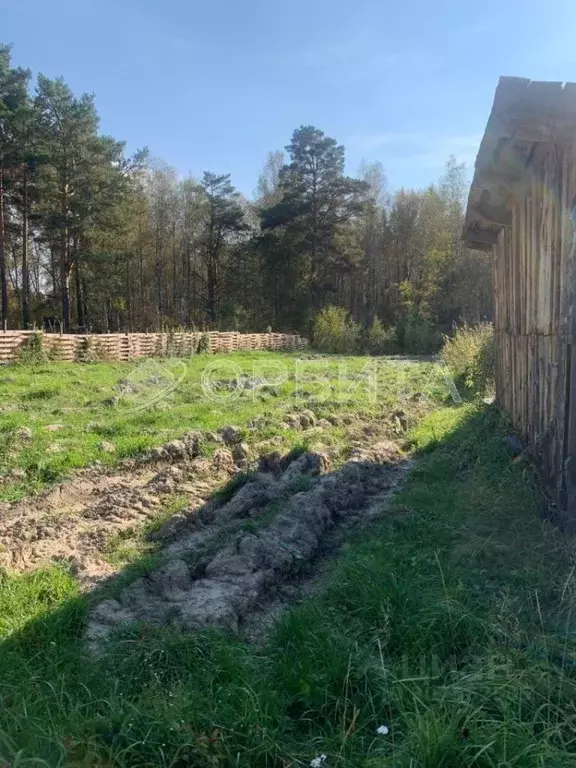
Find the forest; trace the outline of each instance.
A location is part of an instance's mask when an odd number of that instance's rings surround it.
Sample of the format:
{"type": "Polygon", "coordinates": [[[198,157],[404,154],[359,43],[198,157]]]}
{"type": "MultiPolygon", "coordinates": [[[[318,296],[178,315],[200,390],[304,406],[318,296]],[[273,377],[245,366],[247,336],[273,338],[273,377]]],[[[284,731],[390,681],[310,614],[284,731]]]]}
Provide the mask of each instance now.
{"type": "Polygon", "coordinates": [[[94,95],[73,93],[63,79],[51,79],[12,65],[10,45],[0,45],[0,247],[1,329],[43,327],[66,331],[137,331],[181,327],[221,330],[311,332],[315,318],[324,309],[334,307],[360,329],[375,328],[392,333],[397,347],[422,351],[442,331],[462,323],[475,323],[491,318],[490,262],[484,254],[466,249],[461,238],[467,175],[465,167],[449,157],[442,177],[425,189],[388,189],[384,168],[378,163],[364,163],[353,178],[345,172],[345,147],[313,126],[297,127],[283,150],[269,151],[251,200],[238,192],[226,170],[204,171],[201,178],[184,177],[143,148],[129,156],[122,141],[101,133],[94,95]]]}

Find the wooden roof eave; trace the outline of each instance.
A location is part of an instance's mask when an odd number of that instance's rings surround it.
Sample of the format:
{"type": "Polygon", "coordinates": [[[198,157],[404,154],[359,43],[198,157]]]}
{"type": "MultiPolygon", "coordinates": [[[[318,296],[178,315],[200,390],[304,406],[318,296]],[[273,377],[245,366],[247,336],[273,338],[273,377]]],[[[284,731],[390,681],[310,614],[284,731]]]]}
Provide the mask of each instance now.
{"type": "Polygon", "coordinates": [[[576,84],[535,82],[522,78],[502,77],[499,82],[492,109],[476,159],[474,176],[469,196],[463,238],[470,247],[490,251],[503,227],[511,226],[511,216],[515,187],[526,178],[539,144],[572,138],[576,129],[576,84]]]}

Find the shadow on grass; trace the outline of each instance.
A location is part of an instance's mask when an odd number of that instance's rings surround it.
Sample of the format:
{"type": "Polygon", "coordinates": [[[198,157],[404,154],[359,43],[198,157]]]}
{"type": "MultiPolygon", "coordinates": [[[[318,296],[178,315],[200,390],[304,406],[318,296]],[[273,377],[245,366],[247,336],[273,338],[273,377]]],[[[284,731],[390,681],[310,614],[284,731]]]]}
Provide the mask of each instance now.
{"type": "MultiPolygon", "coordinates": [[[[0,648],[0,757],[6,765],[89,766],[228,766],[297,768],[324,754],[326,767],[415,767],[573,766],[576,762],[576,649],[572,611],[576,592],[570,555],[571,541],[541,519],[542,497],[524,460],[511,457],[506,446],[507,428],[494,408],[465,407],[434,412],[411,435],[418,461],[390,513],[349,538],[332,566],[323,592],[286,613],[264,646],[251,646],[226,633],[211,631],[186,634],[143,624],[122,629],[101,655],[85,654],[83,636],[89,605],[104,593],[77,596],[72,577],[56,568],[29,576],[4,576],[0,591],[3,639],[0,648]]],[[[125,583],[154,566],[150,560],[138,563],[120,577],[125,583]]],[[[120,588],[117,580],[103,591],[120,588]]]]}

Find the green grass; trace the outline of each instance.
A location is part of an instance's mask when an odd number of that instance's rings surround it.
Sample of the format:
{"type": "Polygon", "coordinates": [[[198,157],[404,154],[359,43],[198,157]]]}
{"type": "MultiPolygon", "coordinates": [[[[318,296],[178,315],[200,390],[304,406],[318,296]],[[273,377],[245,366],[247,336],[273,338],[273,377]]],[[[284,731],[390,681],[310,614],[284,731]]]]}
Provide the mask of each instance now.
{"type": "MultiPolygon", "coordinates": [[[[298,355],[263,352],[216,356],[200,355],[185,360],[177,359],[123,363],[54,363],[0,367],[1,406],[0,411],[0,499],[12,500],[57,482],[74,470],[98,461],[108,466],[195,429],[212,431],[231,423],[244,427],[255,417],[269,420],[253,436],[263,440],[276,434],[285,413],[312,407],[319,418],[337,413],[371,416],[395,403],[403,393],[425,392],[434,402],[448,395],[443,380],[432,375],[433,369],[429,363],[402,363],[362,357],[339,358],[319,355],[298,355]],[[241,375],[277,382],[277,386],[230,391],[222,388],[209,398],[202,387],[202,375],[209,369],[208,382],[234,381],[241,375]],[[32,430],[32,441],[21,440],[16,431],[23,426],[32,430]],[[358,379],[366,365],[375,366],[373,379],[358,379]],[[102,441],[113,444],[116,452],[108,453],[100,448],[102,441]],[[23,478],[9,476],[14,469],[26,470],[23,478]],[[58,431],[46,430],[49,425],[62,425],[58,431]],[[170,378],[179,384],[170,390],[170,378]]],[[[281,429],[280,433],[292,442],[299,433],[281,429]]]]}
{"type": "Polygon", "coordinates": [[[143,627],[127,628],[100,657],[85,657],[81,640],[88,598],[75,596],[73,580],[59,568],[27,576],[4,575],[0,589],[0,759],[10,766],[134,766],[284,768],[308,765],[316,755],[326,754],[325,768],[550,768],[567,768],[576,764],[576,635],[572,616],[576,587],[569,540],[539,518],[542,500],[524,461],[511,460],[503,440],[507,428],[495,410],[469,406],[442,409],[430,415],[410,435],[420,458],[392,512],[367,531],[349,540],[334,565],[324,593],[289,612],[264,647],[250,646],[223,633],[209,632],[187,635],[143,627]],[[382,737],[375,729],[385,723],[390,733],[382,737]]]}

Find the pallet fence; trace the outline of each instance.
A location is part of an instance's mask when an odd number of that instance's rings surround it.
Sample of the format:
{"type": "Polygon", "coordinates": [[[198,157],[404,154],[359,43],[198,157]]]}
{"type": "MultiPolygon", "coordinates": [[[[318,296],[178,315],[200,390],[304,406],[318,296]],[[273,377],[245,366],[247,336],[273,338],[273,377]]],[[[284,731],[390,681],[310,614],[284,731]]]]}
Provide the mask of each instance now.
{"type": "Polygon", "coordinates": [[[276,351],[284,350],[293,351],[307,348],[308,340],[298,335],[275,333],[263,333],[247,334],[235,332],[184,332],[93,334],[60,334],[17,330],[0,332],[0,363],[11,363],[18,359],[19,350],[35,332],[41,334],[44,348],[53,359],[64,361],[72,361],[78,359],[87,345],[93,348],[98,358],[113,361],[128,361],[136,358],[162,356],[186,357],[194,354],[202,337],[207,336],[210,354],[218,354],[239,351],[261,350],[276,351]]]}

